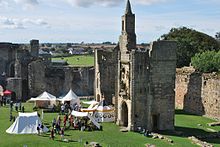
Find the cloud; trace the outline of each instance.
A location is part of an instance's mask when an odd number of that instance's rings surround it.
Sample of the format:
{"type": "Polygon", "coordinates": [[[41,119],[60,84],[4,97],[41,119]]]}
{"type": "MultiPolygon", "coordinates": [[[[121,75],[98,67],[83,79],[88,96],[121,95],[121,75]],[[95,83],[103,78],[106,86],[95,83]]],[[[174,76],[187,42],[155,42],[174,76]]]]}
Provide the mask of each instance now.
{"type": "Polygon", "coordinates": [[[16,3],[29,5],[33,5],[34,6],[39,4],[38,0],[14,0],[16,3]]]}
{"type": "Polygon", "coordinates": [[[159,3],[170,1],[171,0],[135,0],[134,2],[138,4],[146,5],[150,5],[154,4],[159,3]]]}
{"type": "Polygon", "coordinates": [[[4,0],[0,0],[0,8],[8,8],[9,7],[9,3],[8,2],[4,0]]]}
{"type": "Polygon", "coordinates": [[[15,3],[22,5],[23,9],[25,9],[26,10],[35,8],[38,4],[39,6],[39,4],[38,0],[14,0],[15,3]]]}
{"type": "Polygon", "coordinates": [[[2,28],[11,29],[24,29],[24,28],[23,24],[16,19],[12,19],[4,17],[0,17],[0,24],[2,28]]]}
{"type": "Polygon", "coordinates": [[[13,29],[23,29],[33,27],[45,27],[49,28],[50,26],[47,22],[41,19],[35,19],[37,20],[31,19],[15,19],[3,17],[0,17],[0,25],[2,28],[13,29]]]}
{"type": "MultiPolygon", "coordinates": [[[[73,6],[85,7],[89,7],[94,5],[98,5],[108,7],[113,7],[118,6],[126,2],[128,0],[63,0],[65,1],[72,5],[73,6]]],[[[132,3],[142,5],[150,5],[158,3],[170,1],[171,0],[130,0],[131,2],[132,3]]]]}
{"type": "Polygon", "coordinates": [[[88,7],[95,5],[98,5],[108,7],[112,7],[117,6],[124,2],[124,0],[64,0],[73,6],[88,7]]]}
{"type": "Polygon", "coordinates": [[[22,22],[22,23],[26,25],[30,25],[43,26],[48,26],[49,24],[45,21],[43,19],[39,19],[35,20],[29,19],[25,18],[27,19],[23,19],[22,22]]]}

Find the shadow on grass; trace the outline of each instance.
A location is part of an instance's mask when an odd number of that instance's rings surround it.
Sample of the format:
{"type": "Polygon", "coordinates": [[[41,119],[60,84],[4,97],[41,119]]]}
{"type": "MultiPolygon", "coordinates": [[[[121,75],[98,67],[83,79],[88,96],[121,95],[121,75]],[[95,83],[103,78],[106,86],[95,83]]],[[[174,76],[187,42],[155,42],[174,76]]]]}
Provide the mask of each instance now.
{"type": "MultiPolygon", "coordinates": [[[[202,129],[194,128],[189,128],[185,127],[175,126],[175,131],[161,131],[158,133],[165,135],[173,136],[182,137],[188,137],[195,136],[199,138],[203,137],[204,136],[209,136],[210,134],[210,136],[215,134],[217,133],[209,132],[208,132],[202,129]]],[[[220,139],[218,138],[214,138],[212,139],[201,139],[199,140],[205,141],[209,143],[211,143],[220,144],[220,139]]]]}
{"type": "Polygon", "coordinates": [[[220,144],[220,139],[218,138],[214,139],[205,139],[203,140],[209,143],[220,144]]]}
{"type": "Polygon", "coordinates": [[[176,109],[175,112],[175,114],[179,114],[188,115],[194,115],[201,116],[199,115],[186,112],[185,111],[180,109],[176,109]]]}

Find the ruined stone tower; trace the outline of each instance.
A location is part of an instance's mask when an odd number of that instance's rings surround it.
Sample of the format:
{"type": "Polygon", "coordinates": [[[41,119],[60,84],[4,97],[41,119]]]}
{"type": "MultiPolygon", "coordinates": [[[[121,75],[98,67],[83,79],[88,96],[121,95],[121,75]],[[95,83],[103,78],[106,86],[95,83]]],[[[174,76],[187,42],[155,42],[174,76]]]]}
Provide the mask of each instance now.
{"type": "Polygon", "coordinates": [[[108,102],[112,103],[115,108],[116,123],[121,126],[125,127],[129,130],[136,130],[140,127],[151,131],[154,130],[174,130],[175,91],[176,57],[176,43],[171,41],[158,41],[151,44],[148,49],[143,50],[139,50],[136,45],[135,22],[135,15],[132,13],[130,1],[128,0],[125,13],[122,17],[122,31],[119,39],[119,43],[117,47],[111,50],[96,50],[95,75],[95,93],[96,99],[100,101],[100,94],[108,102]]]}
{"type": "Polygon", "coordinates": [[[39,40],[32,40],[30,41],[31,51],[30,52],[33,57],[39,57],[39,40]]]}

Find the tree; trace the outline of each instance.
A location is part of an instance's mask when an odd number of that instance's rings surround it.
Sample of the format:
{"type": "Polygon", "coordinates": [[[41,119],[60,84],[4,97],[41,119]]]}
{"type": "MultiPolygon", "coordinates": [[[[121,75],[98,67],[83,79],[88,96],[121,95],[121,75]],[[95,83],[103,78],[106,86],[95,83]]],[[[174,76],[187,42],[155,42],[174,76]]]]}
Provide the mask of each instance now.
{"type": "Polygon", "coordinates": [[[220,51],[216,52],[217,51],[208,51],[201,53],[197,53],[192,59],[192,64],[196,70],[197,69],[198,71],[205,72],[220,72],[220,51]]]}
{"type": "Polygon", "coordinates": [[[206,34],[199,32],[195,30],[184,27],[179,27],[181,28],[172,28],[168,34],[165,34],[161,36],[162,40],[172,40],[177,42],[177,67],[189,66],[192,57],[197,53],[201,53],[205,51],[214,50],[219,50],[219,45],[215,38],[212,37],[206,34]]]}
{"type": "Polygon", "coordinates": [[[216,39],[219,40],[220,40],[220,32],[217,32],[215,36],[216,39]]]}

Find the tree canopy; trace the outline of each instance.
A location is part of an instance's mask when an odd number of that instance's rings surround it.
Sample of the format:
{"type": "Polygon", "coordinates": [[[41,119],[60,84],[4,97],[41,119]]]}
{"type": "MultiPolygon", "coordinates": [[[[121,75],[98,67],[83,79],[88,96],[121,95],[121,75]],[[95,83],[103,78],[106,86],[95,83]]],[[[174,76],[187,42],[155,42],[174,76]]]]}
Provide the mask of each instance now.
{"type": "Polygon", "coordinates": [[[197,53],[201,53],[206,51],[219,50],[219,45],[216,39],[208,35],[198,31],[184,27],[179,27],[181,28],[172,28],[168,34],[165,34],[161,36],[162,40],[172,40],[177,42],[177,67],[189,66],[190,65],[191,59],[197,53]]]}
{"type": "Polygon", "coordinates": [[[192,59],[192,64],[196,70],[197,69],[198,71],[205,72],[220,72],[220,51],[216,52],[217,51],[208,51],[201,53],[197,53],[192,59]]]}

